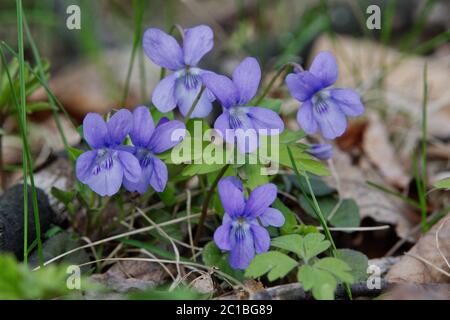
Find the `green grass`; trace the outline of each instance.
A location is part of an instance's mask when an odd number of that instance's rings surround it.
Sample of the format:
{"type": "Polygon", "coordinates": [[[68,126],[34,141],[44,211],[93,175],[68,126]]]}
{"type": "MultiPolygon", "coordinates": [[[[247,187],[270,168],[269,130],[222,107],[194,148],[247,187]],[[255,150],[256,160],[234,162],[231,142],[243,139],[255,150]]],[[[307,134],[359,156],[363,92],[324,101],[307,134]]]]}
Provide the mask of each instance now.
{"type": "Polygon", "coordinates": [[[129,90],[130,80],[132,73],[135,59],[138,47],[141,43],[142,33],[142,24],[144,11],[146,2],[142,0],[133,0],[134,15],[135,15],[134,19],[135,23],[134,28],[134,34],[132,51],[128,67],[127,72],[125,83],[123,96],[121,105],[124,106],[126,102],[128,96],[129,90]]]}
{"type": "Polygon", "coordinates": [[[24,181],[24,248],[24,263],[27,264],[28,260],[28,176],[31,184],[32,201],[34,216],[39,260],[41,265],[43,265],[42,245],[41,234],[39,211],[37,199],[37,194],[33,174],[33,169],[29,146],[27,138],[27,123],[26,100],[25,75],[24,47],[23,34],[23,21],[22,0],[16,0],[17,15],[18,45],[19,75],[19,90],[20,100],[17,96],[12,78],[7,67],[8,64],[2,48],[0,49],[2,63],[5,69],[13,97],[18,117],[19,127],[21,135],[23,147],[23,168],[22,166],[24,181]]]}
{"type": "Polygon", "coordinates": [[[422,118],[421,159],[421,174],[420,179],[416,179],[418,189],[419,193],[419,201],[421,208],[422,230],[425,233],[429,228],[427,221],[427,211],[426,194],[427,172],[427,106],[428,94],[427,71],[427,64],[425,63],[423,71],[423,90],[422,113],[422,118]]]}

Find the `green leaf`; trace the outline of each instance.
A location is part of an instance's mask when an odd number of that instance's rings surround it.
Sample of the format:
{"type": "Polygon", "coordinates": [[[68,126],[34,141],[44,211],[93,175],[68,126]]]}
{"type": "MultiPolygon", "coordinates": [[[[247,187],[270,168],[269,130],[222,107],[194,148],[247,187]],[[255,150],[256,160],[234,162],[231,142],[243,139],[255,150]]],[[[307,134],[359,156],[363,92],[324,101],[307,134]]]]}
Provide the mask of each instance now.
{"type": "Polygon", "coordinates": [[[173,120],[174,119],[174,115],[172,111],[167,112],[163,113],[159,111],[156,107],[151,107],[150,110],[155,125],[159,122],[161,118],[165,117],[169,119],[169,120],[173,120]]]}
{"type": "MultiPolygon", "coordinates": [[[[317,197],[326,196],[324,195],[329,195],[336,192],[336,189],[329,187],[320,177],[313,175],[308,175],[314,195],[317,197]]],[[[290,176],[292,182],[297,188],[301,190],[302,189],[308,194],[310,194],[308,190],[308,188],[305,177],[301,176],[297,180],[295,176],[290,176]]]]}
{"type": "Polygon", "coordinates": [[[303,241],[304,251],[304,255],[302,258],[307,261],[323,252],[329,248],[331,244],[328,240],[324,240],[325,238],[324,234],[318,233],[309,233],[304,237],[303,241]]]}
{"type": "Polygon", "coordinates": [[[279,140],[280,144],[287,144],[294,143],[303,138],[306,136],[305,132],[301,130],[294,131],[287,129],[285,129],[279,136],[279,140]]]}
{"type": "Polygon", "coordinates": [[[281,234],[286,234],[293,233],[297,225],[297,220],[295,216],[295,213],[290,210],[287,206],[285,206],[283,202],[277,198],[273,204],[272,205],[273,208],[280,210],[280,211],[283,215],[285,219],[285,223],[284,224],[280,229],[281,234]]]}
{"type": "Polygon", "coordinates": [[[312,258],[318,255],[329,248],[330,244],[329,240],[324,240],[324,235],[319,233],[310,233],[303,237],[301,235],[295,234],[286,235],[275,238],[272,240],[271,245],[275,247],[293,252],[297,254],[299,258],[303,259],[306,263],[312,258]]]}
{"type": "Polygon", "coordinates": [[[242,169],[245,174],[246,178],[245,182],[245,186],[251,189],[252,190],[261,185],[265,184],[269,182],[269,177],[270,176],[261,174],[261,170],[262,166],[259,164],[250,164],[246,163],[242,168],[242,169]]]}
{"type": "Polygon", "coordinates": [[[72,147],[69,146],[67,149],[69,153],[69,156],[72,161],[76,161],[79,156],[84,153],[84,151],[76,148],[72,147]]]}
{"type": "Polygon", "coordinates": [[[368,258],[361,252],[350,249],[340,249],[336,251],[338,252],[337,257],[348,264],[352,271],[352,275],[356,283],[357,282],[366,281],[368,277],[367,273],[368,263],[368,258]]]}
{"type": "MultiPolygon", "coordinates": [[[[360,218],[359,211],[358,207],[356,203],[353,199],[343,199],[340,205],[333,214],[332,214],[339,201],[334,196],[318,197],[317,200],[322,213],[325,219],[330,222],[333,226],[338,227],[358,227],[360,224],[360,218]]],[[[299,203],[302,208],[307,213],[311,216],[317,219],[314,211],[307,200],[304,195],[301,195],[299,199],[299,203]]]]}
{"type": "Polygon", "coordinates": [[[268,280],[271,281],[281,278],[287,275],[292,269],[296,267],[297,263],[296,261],[285,254],[275,251],[270,251],[265,253],[257,255],[251,262],[247,269],[246,268],[245,276],[255,278],[260,277],[267,273],[268,280]]]}
{"type": "Polygon", "coordinates": [[[266,98],[260,102],[258,106],[263,107],[271,110],[277,113],[280,113],[283,101],[280,99],[268,98],[266,98]]]}
{"type": "Polygon", "coordinates": [[[279,163],[287,167],[292,168],[292,163],[287,149],[288,145],[292,153],[296,165],[298,169],[303,171],[307,171],[318,176],[329,176],[330,173],[327,167],[322,163],[316,160],[311,156],[304,151],[307,149],[301,147],[297,145],[280,144],[279,149],[279,163]]]}
{"type": "Polygon", "coordinates": [[[311,290],[312,288],[312,293],[315,299],[320,300],[334,300],[334,292],[337,286],[337,282],[333,275],[326,271],[318,269],[309,265],[304,265],[300,267],[297,275],[298,281],[301,282],[305,290],[311,290]]]}
{"type": "Polygon", "coordinates": [[[223,254],[213,241],[206,243],[203,249],[202,254],[202,259],[204,264],[211,267],[217,267],[221,271],[239,280],[244,280],[244,272],[241,270],[235,270],[230,267],[228,260],[228,254],[223,254]]]}
{"type": "Polygon", "coordinates": [[[434,184],[434,187],[441,189],[445,189],[450,190],[450,177],[442,180],[438,181],[434,184]]]}
{"type": "Polygon", "coordinates": [[[226,164],[190,164],[183,169],[182,174],[183,176],[187,176],[191,177],[192,176],[201,174],[205,174],[218,171],[223,168],[226,164]]]}
{"type": "Polygon", "coordinates": [[[51,190],[51,194],[57,199],[65,205],[67,206],[70,202],[71,203],[74,198],[76,194],[76,192],[72,191],[64,191],[55,187],[52,187],[51,190]]]}
{"type": "Polygon", "coordinates": [[[350,266],[345,262],[343,260],[332,257],[327,257],[317,261],[314,265],[314,267],[322,270],[327,271],[332,274],[340,280],[347,283],[352,283],[354,280],[350,272],[351,270],[350,266]]]}
{"type": "Polygon", "coordinates": [[[164,190],[162,191],[164,192],[157,193],[158,196],[165,205],[165,206],[169,207],[174,205],[176,203],[176,199],[175,190],[173,186],[169,184],[168,184],[164,190]]]}
{"type": "Polygon", "coordinates": [[[297,234],[289,234],[291,235],[286,235],[275,238],[271,241],[271,246],[282,249],[287,250],[296,254],[300,257],[304,257],[305,253],[303,243],[303,237],[297,234]]]}

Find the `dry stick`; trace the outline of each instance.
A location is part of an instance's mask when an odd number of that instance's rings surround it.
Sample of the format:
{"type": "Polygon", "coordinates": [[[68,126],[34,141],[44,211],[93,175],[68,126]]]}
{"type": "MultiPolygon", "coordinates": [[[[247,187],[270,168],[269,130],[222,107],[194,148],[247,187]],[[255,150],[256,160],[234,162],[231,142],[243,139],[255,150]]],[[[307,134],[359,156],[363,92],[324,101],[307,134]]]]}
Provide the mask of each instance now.
{"type": "MultiPolygon", "coordinates": [[[[171,277],[172,281],[176,281],[177,278],[176,278],[165,264],[158,261],[157,263],[165,270],[167,274],[171,277]]],[[[142,253],[148,256],[153,259],[158,260],[158,258],[152,253],[147,250],[143,249],[140,249],[138,252],[142,253]]]]}
{"type": "MultiPolygon", "coordinates": [[[[98,262],[111,261],[137,261],[154,262],[159,263],[157,262],[172,264],[177,263],[172,260],[159,259],[137,258],[114,258],[108,259],[100,259],[96,261],[92,261],[88,262],[78,265],[78,267],[82,267],[88,265],[94,264],[98,262]]],[[[213,269],[215,273],[219,275],[225,279],[230,280],[243,289],[247,291],[245,285],[241,282],[231,276],[216,269],[213,269]]],[[[212,268],[201,264],[186,261],[182,261],[181,264],[188,266],[200,268],[208,270],[212,268]]]]}
{"type": "Polygon", "coordinates": [[[180,261],[180,254],[178,249],[172,237],[171,237],[161,228],[151,219],[144,214],[143,211],[138,208],[135,209],[152,225],[156,228],[159,233],[170,241],[171,245],[172,245],[176,260],[177,278],[181,277],[181,271],[179,263],[180,261]]]}
{"type": "Polygon", "coordinates": [[[440,272],[450,278],[450,273],[447,272],[441,268],[437,266],[425,259],[415,254],[407,252],[405,255],[410,256],[417,259],[418,260],[430,266],[436,270],[440,272]]]}
{"type": "Polygon", "coordinates": [[[203,229],[203,227],[207,213],[209,205],[209,203],[214,193],[216,187],[219,181],[223,176],[227,170],[230,164],[226,164],[221,170],[218,174],[211,187],[207,194],[205,199],[203,203],[202,210],[199,222],[198,222],[196,234],[194,240],[194,246],[198,246],[197,245],[200,239],[203,229]]]}
{"type": "MultiPolygon", "coordinates": [[[[45,266],[66,256],[78,251],[95,246],[111,241],[119,239],[125,237],[137,234],[142,233],[156,229],[156,227],[152,225],[153,226],[142,227],[144,228],[137,229],[113,236],[96,241],[86,245],[75,248],[57,256],[45,262],[42,266],[45,266]]],[[[168,221],[160,223],[159,227],[175,224],[186,220],[196,218],[200,216],[200,214],[195,214],[188,217],[183,217],[168,221]]],[[[36,267],[33,271],[37,270],[41,267],[36,267]]]]}
{"type": "MultiPolygon", "coordinates": [[[[381,225],[383,226],[367,227],[329,227],[327,228],[331,231],[344,231],[342,232],[355,231],[361,232],[368,231],[372,231],[385,230],[390,228],[390,226],[388,225],[381,225]]],[[[323,227],[315,227],[319,230],[323,230],[323,227]]]]}
{"type": "MultiPolygon", "coordinates": [[[[417,233],[421,228],[422,226],[419,222],[419,224],[409,231],[407,235],[406,235],[395,244],[394,245],[384,256],[384,257],[388,257],[393,255],[408,239],[411,236],[417,233]]],[[[427,218],[427,223],[428,223],[432,222],[435,218],[442,214],[442,210],[441,210],[434,213],[427,218]]],[[[445,208],[444,211],[446,209],[450,210],[450,206],[449,208],[445,208]]]]}
{"type": "Polygon", "coordinates": [[[447,221],[450,220],[450,218],[446,218],[448,219],[443,220],[439,227],[438,228],[435,235],[436,246],[438,250],[439,253],[443,259],[446,263],[449,269],[450,269],[450,264],[446,257],[445,256],[442,252],[440,248],[439,241],[439,234],[442,228],[447,221]]]}
{"type": "MultiPolygon", "coordinates": [[[[189,242],[191,246],[192,258],[193,260],[195,256],[194,242],[193,241],[192,228],[190,219],[188,219],[188,232],[189,242]]],[[[186,212],[188,218],[191,214],[191,195],[190,190],[187,189],[186,192],[187,196],[186,207],[186,212]]]]}

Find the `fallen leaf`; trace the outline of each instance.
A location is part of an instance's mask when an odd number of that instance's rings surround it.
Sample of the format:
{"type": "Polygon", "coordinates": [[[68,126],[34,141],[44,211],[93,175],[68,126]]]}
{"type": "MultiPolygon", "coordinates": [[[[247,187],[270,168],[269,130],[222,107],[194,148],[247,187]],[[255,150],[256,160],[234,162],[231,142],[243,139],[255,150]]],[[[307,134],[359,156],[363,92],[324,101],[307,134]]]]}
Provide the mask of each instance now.
{"type": "Polygon", "coordinates": [[[450,277],[439,271],[417,258],[417,256],[450,274],[450,265],[447,263],[450,258],[450,218],[443,218],[437,223],[424,235],[420,239],[407,253],[411,255],[404,255],[400,261],[391,268],[387,275],[387,279],[391,282],[400,283],[408,282],[409,283],[450,283],[450,277]]]}
{"type": "Polygon", "coordinates": [[[388,134],[389,132],[376,113],[372,112],[368,113],[368,120],[366,129],[363,137],[363,149],[368,158],[379,170],[384,179],[391,185],[402,189],[406,188],[410,180],[404,170],[404,166],[400,163],[399,158],[395,153],[394,149],[389,140],[388,134]]]}

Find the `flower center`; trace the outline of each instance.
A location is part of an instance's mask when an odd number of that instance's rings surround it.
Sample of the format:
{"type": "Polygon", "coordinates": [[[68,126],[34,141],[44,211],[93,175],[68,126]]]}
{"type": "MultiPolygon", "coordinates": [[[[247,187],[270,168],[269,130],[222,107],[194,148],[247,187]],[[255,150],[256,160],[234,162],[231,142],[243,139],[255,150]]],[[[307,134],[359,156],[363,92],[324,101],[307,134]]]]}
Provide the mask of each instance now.
{"type": "Polygon", "coordinates": [[[148,149],[144,148],[138,148],[136,153],[136,157],[139,161],[142,168],[146,168],[149,164],[150,165],[153,155],[148,149]]]}
{"type": "Polygon", "coordinates": [[[326,113],[330,107],[328,103],[329,98],[329,94],[326,92],[324,92],[320,91],[314,95],[312,100],[314,107],[315,111],[320,114],[326,113]]]}
{"type": "Polygon", "coordinates": [[[189,90],[196,89],[200,83],[201,82],[200,77],[200,70],[197,68],[186,67],[185,69],[179,70],[177,75],[178,79],[180,79],[185,87],[189,90]]]}
{"type": "Polygon", "coordinates": [[[232,223],[236,239],[237,240],[243,240],[245,237],[250,227],[245,218],[246,217],[239,217],[232,223]]]}
{"type": "Polygon", "coordinates": [[[95,162],[95,165],[92,172],[93,175],[98,175],[101,171],[105,169],[108,170],[112,167],[114,163],[114,159],[116,158],[116,154],[107,149],[100,149],[98,152],[95,162]]]}
{"type": "Polygon", "coordinates": [[[242,107],[233,107],[229,109],[230,116],[229,119],[229,124],[232,129],[242,129],[246,130],[246,129],[250,128],[248,121],[247,115],[245,111],[242,107]]]}

